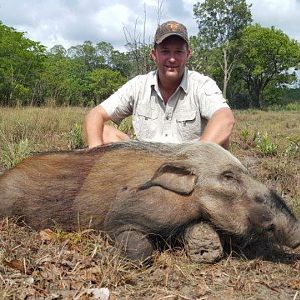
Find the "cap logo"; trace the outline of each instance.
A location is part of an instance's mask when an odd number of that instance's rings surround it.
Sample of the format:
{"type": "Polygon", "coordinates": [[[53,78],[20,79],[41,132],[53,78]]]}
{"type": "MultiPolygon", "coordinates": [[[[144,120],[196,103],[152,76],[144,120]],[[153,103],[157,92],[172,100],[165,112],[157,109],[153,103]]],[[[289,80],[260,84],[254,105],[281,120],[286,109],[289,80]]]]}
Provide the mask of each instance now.
{"type": "Polygon", "coordinates": [[[169,24],[170,29],[172,30],[170,31],[176,32],[177,31],[179,26],[178,25],[178,24],[170,23],[172,24],[169,24]]]}
{"type": "Polygon", "coordinates": [[[175,21],[168,21],[158,26],[158,27],[155,34],[155,40],[154,38],[155,43],[159,44],[165,39],[173,34],[178,36],[185,40],[188,44],[188,36],[186,27],[182,24],[179,23],[175,21]]]}

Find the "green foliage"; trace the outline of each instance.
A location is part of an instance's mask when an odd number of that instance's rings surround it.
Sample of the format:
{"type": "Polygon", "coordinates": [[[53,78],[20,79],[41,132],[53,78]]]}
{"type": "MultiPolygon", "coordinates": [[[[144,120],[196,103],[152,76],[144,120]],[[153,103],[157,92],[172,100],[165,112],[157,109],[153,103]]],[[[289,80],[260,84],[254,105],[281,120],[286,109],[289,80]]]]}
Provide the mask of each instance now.
{"type": "MultiPolygon", "coordinates": [[[[299,67],[300,55],[299,44],[295,41],[291,40],[279,30],[272,28],[263,28],[258,25],[245,27],[251,23],[251,16],[250,7],[245,0],[205,0],[194,5],[194,12],[199,28],[199,35],[190,38],[190,44],[193,50],[193,55],[189,62],[189,67],[194,70],[199,71],[214,78],[229,100],[230,106],[238,108],[246,108],[251,107],[260,108],[272,105],[272,109],[299,110],[298,104],[288,102],[300,100],[299,89],[292,89],[282,88],[288,84],[292,84],[296,77],[290,73],[291,67],[299,67]]],[[[54,46],[49,52],[45,52],[45,47],[26,38],[23,33],[4,25],[0,21],[0,105],[19,107],[25,105],[93,106],[107,98],[126,81],[136,75],[147,72],[156,67],[149,55],[152,45],[140,41],[139,37],[126,31],[127,51],[123,53],[114,49],[112,45],[104,41],[94,44],[90,41],[86,41],[81,45],[73,46],[67,49],[60,45],[54,46]]]]}
{"type": "Polygon", "coordinates": [[[96,104],[101,102],[107,98],[114,92],[123,84],[126,82],[126,77],[122,76],[120,72],[111,70],[112,69],[97,69],[90,73],[90,82],[89,87],[92,98],[96,100],[96,104]]]}
{"type": "Polygon", "coordinates": [[[294,157],[300,154],[300,137],[288,137],[289,143],[285,151],[285,153],[287,156],[291,156],[294,157]]]}
{"type": "Polygon", "coordinates": [[[85,145],[82,133],[82,127],[80,124],[76,123],[74,125],[68,133],[67,136],[69,149],[79,149],[84,147],[85,145]]]}
{"type": "Polygon", "coordinates": [[[272,141],[267,132],[266,132],[262,136],[260,132],[256,132],[256,134],[254,138],[255,145],[262,155],[267,156],[273,156],[277,154],[278,149],[278,145],[272,142],[272,141]]]}
{"type": "Polygon", "coordinates": [[[135,41],[131,42],[130,42],[126,45],[129,51],[128,52],[128,57],[132,66],[132,75],[135,76],[141,74],[146,73],[150,71],[155,67],[153,62],[150,56],[151,48],[152,50],[152,45],[149,45],[135,41]]]}
{"type": "Polygon", "coordinates": [[[39,79],[39,75],[43,68],[43,62],[45,58],[45,47],[36,42],[30,40],[24,37],[24,33],[15,31],[13,28],[5,26],[0,21],[0,96],[0,104],[5,105],[15,105],[18,99],[23,104],[34,104],[38,100],[37,85],[37,80],[39,79]]]}
{"type": "MultiPolygon", "coordinates": [[[[0,105],[40,105],[47,104],[50,100],[57,105],[89,105],[105,99],[130,77],[135,74],[135,54],[144,53],[149,50],[148,46],[143,47],[136,52],[122,53],[114,49],[112,45],[104,41],[100,42],[95,45],[90,41],[86,41],[81,45],[73,46],[66,50],[62,45],[55,45],[47,54],[44,46],[25,38],[24,34],[4,25],[0,21],[0,105]]],[[[147,54],[148,59],[145,63],[149,68],[149,51],[147,54]]]]}
{"type": "Polygon", "coordinates": [[[284,93],[283,97],[285,102],[293,102],[297,101],[300,102],[300,88],[289,88],[284,91],[284,93]]]}
{"type": "Polygon", "coordinates": [[[271,111],[300,111],[300,103],[296,102],[292,103],[284,104],[277,104],[268,106],[268,110],[271,111]]]}
{"type": "Polygon", "coordinates": [[[236,62],[239,50],[238,44],[237,40],[243,28],[252,22],[251,12],[250,9],[251,5],[248,6],[245,0],[205,0],[205,1],[194,5],[194,12],[198,25],[199,30],[198,35],[198,42],[197,44],[202,46],[196,48],[197,57],[203,53],[205,53],[206,62],[200,64],[203,65],[208,62],[214,72],[208,73],[215,78],[219,78],[220,83],[223,83],[223,96],[227,99],[227,88],[233,71],[236,67],[236,62]]]}
{"type": "Polygon", "coordinates": [[[248,129],[246,128],[244,128],[241,132],[242,141],[245,143],[247,143],[249,139],[250,135],[250,133],[248,129]]]}
{"type": "Polygon", "coordinates": [[[240,47],[240,61],[239,76],[242,77],[246,84],[250,96],[250,106],[260,108],[264,106],[265,102],[263,96],[263,92],[269,87],[277,87],[278,85],[289,84],[295,79],[295,74],[288,74],[288,70],[299,62],[300,58],[300,47],[298,42],[289,38],[289,37],[280,30],[273,28],[264,28],[257,24],[255,25],[249,26],[244,30],[240,40],[239,49],[240,47]]]}
{"type": "Polygon", "coordinates": [[[270,84],[266,86],[266,87],[263,91],[264,106],[278,105],[282,103],[282,100],[284,92],[287,89],[284,87],[277,87],[274,85],[270,83],[270,84]]]}
{"type": "Polygon", "coordinates": [[[49,54],[45,63],[45,70],[42,74],[42,81],[43,89],[46,91],[44,101],[45,103],[47,98],[53,99],[57,105],[61,105],[65,104],[72,105],[77,105],[84,104],[83,98],[84,94],[87,89],[86,71],[85,67],[81,61],[76,59],[71,59],[65,56],[60,53],[56,54],[49,54]]]}
{"type": "Polygon", "coordinates": [[[297,102],[293,103],[290,103],[285,106],[285,110],[292,111],[300,111],[300,103],[296,103],[297,102]]]}
{"type": "Polygon", "coordinates": [[[193,8],[194,14],[198,24],[199,31],[199,35],[204,43],[206,43],[209,48],[222,46],[226,42],[236,38],[241,30],[252,22],[251,12],[250,9],[251,5],[247,5],[246,0],[206,0],[203,2],[197,2],[193,8]]]}

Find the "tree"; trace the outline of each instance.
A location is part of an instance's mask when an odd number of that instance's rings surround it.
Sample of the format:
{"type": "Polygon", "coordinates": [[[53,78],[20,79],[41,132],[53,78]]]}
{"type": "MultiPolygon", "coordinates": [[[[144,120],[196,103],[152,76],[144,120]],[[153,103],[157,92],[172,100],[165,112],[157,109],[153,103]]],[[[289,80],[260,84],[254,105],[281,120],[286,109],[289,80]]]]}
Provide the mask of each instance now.
{"type": "Polygon", "coordinates": [[[49,53],[50,55],[54,55],[58,57],[66,57],[67,55],[67,50],[61,45],[56,45],[51,48],[49,53]]]}
{"type": "Polygon", "coordinates": [[[119,52],[113,48],[111,44],[101,41],[94,46],[91,42],[86,42],[82,45],[78,45],[67,50],[58,44],[49,50],[45,64],[45,71],[42,77],[42,84],[45,96],[52,101],[59,105],[89,105],[101,101],[106,98],[123,83],[125,82],[125,77],[131,70],[129,59],[127,54],[119,52]]]}
{"type": "Polygon", "coordinates": [[[111,44],[103,41],[98,43],[97,43],[96,47],[98,55],[102,57],[104,62],[102,68],[109,68],[113,70],[118,71],[124,76],[129,77],[131,76],[133,69],[128,53],[119,52],[118,50],[115,50],[111,44]]]}
{"type": "Polygon", "coordinates": [[[45,62],[45,70],[42,75],[41,80],[44,91],[44,97],[54,102],[58,105],[69,104],[79,105],[79,99],[82,99],[83,89],[84,85],[80,84],[81,76],[78,75],[77,68],[79,71],[82,67],[78,60],[72,59],[63,54],[64,52],[59,46],[55,46],[50,49],[50,53],[48,53],[47,58],[45,62]]]}
{"type": "Polygon", "coordinates": [[[3,105],[13,105],[17,103],[26,104],[35,102],[35,88],[38,79],[43,69],[43,62],[45,58],[45,47],[36,42],[30,40],[24,37],[24,33],[15,31],[15,29],[4,25],[0,21],[0,92],[1,96],[0,100],[3,105]]]}
{"type": "Polygon", "coordinates": [[[192,50],[192,55],[188,62],[188,67],[193,70],[200,72],[215,79],[219,85],[222,83],[222,73],[220,67],[215,63],[217,59],[216,57],[214,49],[207,49],[204,44],[201,40],[199,36],[191,36],[189,40],[189,44],[192,50]]]}
{"type": "MultiPolygon", "coordinates": [[[[126,41],[126,47],[128,51],[128,56],[133,66],[133,76],[140,74],[146,73],[153,69],[154,64],[151,59],[150,54],[152,47],[152,45],[147,44],[145,40],[145,29],[143,30],[142,40],[140,36],[141,34],[137,32],[137,21],[136,21],[134,30],[131,32],[124,26],[124,33],[126,41]]],[[[144,19],[144,24],[146,22],[144,19]]],[[[145,28],[145,24],[144,27],[145,28]]]]}
{"type": "Polygon", "coordinates": [[[118,71],[124,76],[128,78],[132,77],[135,68],[130,59],[130,55],[128,53],[120,52],[117,50],[113,50],[111,58],[112,68],[113,70],[118,71]]]}
{"type": "Polygon", "coordinates": [[[300,46],[298,42],[290,38],[280,30],[273,27],[271,28],[265,28],[257,24],[245,28],[241,37],[239,46],[241,52],[240,59],[241,65],[239,72],[245,82],[251,98],[250,106],[259,108],[265,105],[263,97],[263,94],[265,90],[275,86],[282,86],[286,84],[291,84],[296,78],[294,73],[290,74],[289,69],[296,66],[300,60],[300,46]]]}
{"type": "Polygon", "coordinates": [[[78,60],[86,71],[92,71],[104,65],[104,60],[103,56],[99,55],[98,54],[97,47],[93,45],[91,41],[85,41],[82,45],[72,46],[72,47],[68,49],[67,53],[70,58],[78,60]]]}
{"type": "Polygon", "coordinates": [[[109,69],[98,69],[91,72],[90,77],[90,88],[93,92],[93,97],[95,104],[101,102],[107,98],[113,93],[123,84],[126,82],[126,77],[122,76],[120,72],[111,70],[109,69]]]}
{"type": "Polygon", "coordinates": [[[227,87],[230,77],[235,65],[237,50],[236,44],[234,42],[238,37],[242,29],[252,22],[251,12],[250,9],[251,5],[247,5],[245,0],[205,0],[204,2],[195,4],[193,9],[198,25],[199,31],[198,35],[203,47],[208,50],[213,55],[223,72],[223,94],[226,99],[227,87]]]}

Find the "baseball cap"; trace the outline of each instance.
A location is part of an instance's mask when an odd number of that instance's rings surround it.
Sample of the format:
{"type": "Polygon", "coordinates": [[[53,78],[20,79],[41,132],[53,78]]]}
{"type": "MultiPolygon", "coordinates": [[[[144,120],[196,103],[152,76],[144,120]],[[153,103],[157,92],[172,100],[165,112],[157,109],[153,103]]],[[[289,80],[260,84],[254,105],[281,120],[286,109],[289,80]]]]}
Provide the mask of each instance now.
{"type": "Polygon", "coordinates": [[[155,44],[159,44],[163,42],[166,38],[172,35],[176,35],[180,37],[188,43],[188,35],[186,27],[182,24],[175,21],[168,21],[158,26],[157,30],[156,31],[154,40],[155,44]]]}

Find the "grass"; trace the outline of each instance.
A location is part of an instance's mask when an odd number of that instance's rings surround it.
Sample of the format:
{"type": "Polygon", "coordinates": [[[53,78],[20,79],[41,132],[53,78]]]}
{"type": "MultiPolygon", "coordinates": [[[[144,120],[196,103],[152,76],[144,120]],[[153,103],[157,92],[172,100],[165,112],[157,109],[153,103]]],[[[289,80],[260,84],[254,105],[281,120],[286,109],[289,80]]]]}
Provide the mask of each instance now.
{"type": "MultiPolygon", "coordinates": [[[[0,299],[94,299],[90,289],[108,288],[110,292],[110,300],[119,299],[281,299],[300,299],[300,254],[290,253],[269,257],[248,259],[233,253],[214,265],[192,264],[179,249],[154,255],[152,267],[136,266],[120,257],[118,251],[113,247],[105,234],[93,231],[87,231],[68,233],[58,230],[36,232],[27,227],[17,226],[15,220],[3,219],[0,223],[0,299]]],[[[237,122],[232,137],[231,150],[248,168],[253,175],[270,187],[276,189],[300,218],[300,153],[299,149],[300,135],[299,112],[291,111],[254,111],[235,111],[237,122]]],[[[11,167],[31,152],[40,151],[72,149],[84,146],[82,126],[86,110],[79,108],[22,108],[18,109],[0,108],[0,148],[2,169],[11,167]]],[[[132,135],[132,127],[129,119],[122,123],[120,128],[132,135]]]]}

